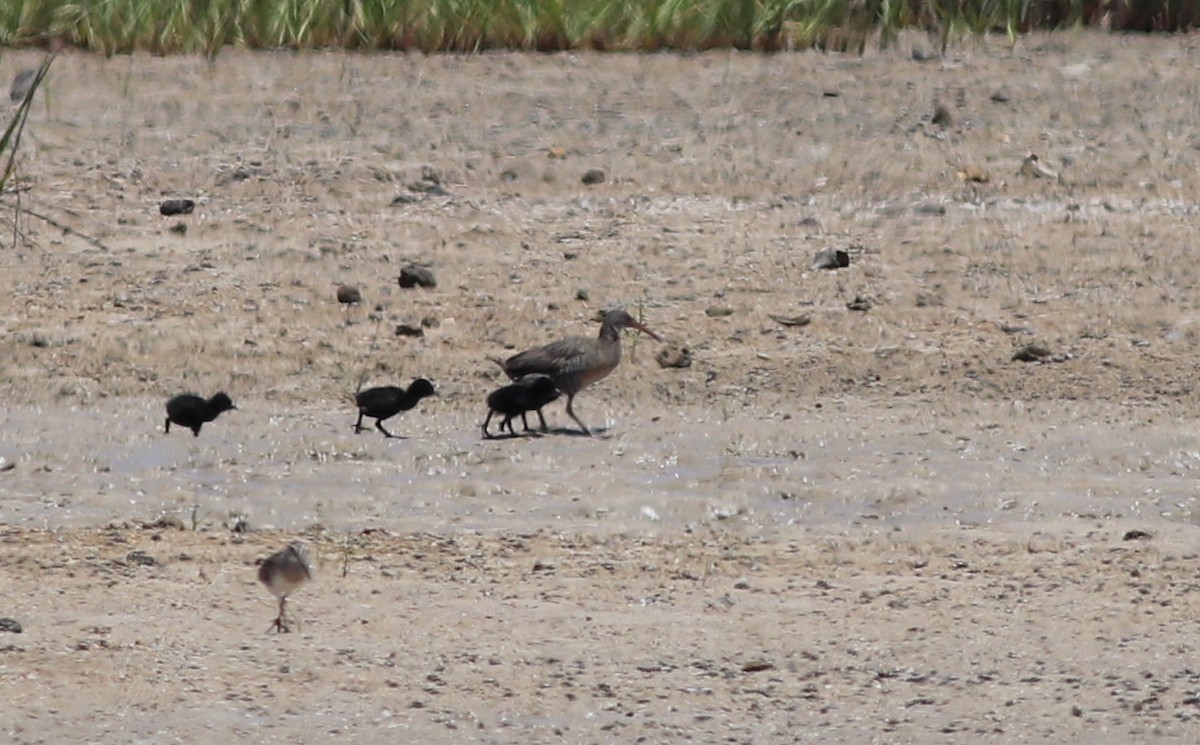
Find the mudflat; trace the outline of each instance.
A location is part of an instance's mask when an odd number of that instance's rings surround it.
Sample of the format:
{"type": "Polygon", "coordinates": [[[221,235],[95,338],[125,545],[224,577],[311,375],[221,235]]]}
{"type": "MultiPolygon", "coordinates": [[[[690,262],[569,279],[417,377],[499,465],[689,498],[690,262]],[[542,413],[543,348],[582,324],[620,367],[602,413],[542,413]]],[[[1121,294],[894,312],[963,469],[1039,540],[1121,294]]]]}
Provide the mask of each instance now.
{"type": "MultiPolygon", "coordinates": [[[[65,54],[56,60],[22,139],[16,182],[23,214],[4,216],[0,334],[0,614],[23,628],[0,636],[0,730],[13,742],[972,742],[1184,742],[1200,738],[1200,672],[1196,662],[1197,299],[1196,38],[1062,34],[966,44],[939,58],[923,36],[861,58],[818,53],[385,55],[226,52],[215,60],[65,54]],[[559,401],[546,408],[550,433],[483,440],[486,394],[508,382],[492,359],[570,335],[595,336],[597,311],[623,307],[666,340],[627,334],[620,367],[574,400],[595,437],[577,436],[559,401]],[[269,633],[277,602],[256,580],[256,562],[302,536],[320,554],[317,576],[288,599],[292,633],[269,633]],[[385,422],[397,439],[353,431],[355,390],[429,378],[440,394],[385,422]],[[164,426],[166,399],[182,392],[227,392],[238,407],[193,433],[164,426]],[[400,286],[409,267],[428,269],[435,286],[400,286]],[[191,214],[160,215],[166,199],[193,199],[191,214]],[[847,267],[813,268],[825,251],[845,251],[847,267]],[[343,284],[359,290],[359,303],[338,302],[343,284]]],[[[0,81],[38,62],[35,52],[5,52],[0,81]]]]}

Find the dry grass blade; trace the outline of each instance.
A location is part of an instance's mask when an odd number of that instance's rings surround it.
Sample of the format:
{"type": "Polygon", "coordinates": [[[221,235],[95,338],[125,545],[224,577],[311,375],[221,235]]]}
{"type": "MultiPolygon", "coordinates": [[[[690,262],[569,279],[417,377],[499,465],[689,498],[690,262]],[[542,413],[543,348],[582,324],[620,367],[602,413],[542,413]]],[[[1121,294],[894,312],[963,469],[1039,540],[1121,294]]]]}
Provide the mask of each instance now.
{"type": "Polygon", "coordinates": [[[32,102],[56,55],[52,53],[47,55],[37,70],[35,75],[17,109],[0,139],[0,155],[5,156],[5,166],[0,178],[0,193],[4,192],[16,167],[16,157],[20,141],[32,102]]]}

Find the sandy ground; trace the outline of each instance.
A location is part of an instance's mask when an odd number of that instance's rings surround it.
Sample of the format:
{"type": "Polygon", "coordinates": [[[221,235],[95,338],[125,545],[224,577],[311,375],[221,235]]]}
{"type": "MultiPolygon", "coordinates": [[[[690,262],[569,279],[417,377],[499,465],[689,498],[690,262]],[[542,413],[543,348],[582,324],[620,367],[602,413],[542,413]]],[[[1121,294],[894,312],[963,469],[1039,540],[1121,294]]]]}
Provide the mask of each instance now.
{"type": "MultiPolygon", "coordinates": [[[[913,59],[924,38],[860,58],[816,54],[369,56],[226,53],[217,60],[61,56],[25,133],[18,177],[24,216],[2,215],[0,371],[0,613],[24,628],[0,635],[0,729],[13,743],[372,742],[1190,742],[1200,740],[1200,663],[1196,662],[1197,393],[1197,105],[1195,39],[1059,35],[960,48],[944,59],[913,59]],[[488,359],[571,334],[595,334],[595,312],[623,306],[695,360],[689,368],[660,368],[653,340],[627,336],[621,368],[576,400],[598,437],[570,436],[561,404],[550,406],[551,435],[482,441],[483,396],[503,381],[488,359]],[[256,580],[256,562],[302,534],[321,553],[318,577],[291,598],[294,633],[267,634],[275,602],[256,580]],[[387,424],[407,440],[352,433],[354,389],[431,378],[441,394],[387,424]],[[239,405],[200,433],[162,433],[163,403],[172,393],[221,389],[239,405]],[[436,288],[400,289],[395,278],[412,261],[435,272],[436,288]],[[835,271],[810,269],[815,252],[842,249],[851,265],[835,271]],[[192,215],[160,217],[163,198],[195,199],[192,215]],[[345,309],[334,298],[340,282],[360,287],[365,303],[345,309]],[[1030,343],[1045,351],[1039,363],[1012,359],[1030,343]],[[1053,174],[1019,173],[1030,152],[1053,174]]],[[[34,53],[0,57],[0,80],[37,61],[34,53]]]]}

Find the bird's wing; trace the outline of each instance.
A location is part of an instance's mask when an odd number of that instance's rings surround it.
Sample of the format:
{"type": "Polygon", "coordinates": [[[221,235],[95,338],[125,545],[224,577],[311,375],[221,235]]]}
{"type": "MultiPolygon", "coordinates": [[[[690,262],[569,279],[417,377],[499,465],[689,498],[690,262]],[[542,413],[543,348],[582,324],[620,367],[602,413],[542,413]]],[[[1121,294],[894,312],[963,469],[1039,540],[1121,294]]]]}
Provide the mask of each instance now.
{"type": "Polygon", "coordinates": [[[574,374],[586,369],[591,364],[595,340],[587,337],[570,337],[522,352],[507,359],[504,363],[504,370],[515,380],[529,374],[539,373],[554,377],[574,374]]]}

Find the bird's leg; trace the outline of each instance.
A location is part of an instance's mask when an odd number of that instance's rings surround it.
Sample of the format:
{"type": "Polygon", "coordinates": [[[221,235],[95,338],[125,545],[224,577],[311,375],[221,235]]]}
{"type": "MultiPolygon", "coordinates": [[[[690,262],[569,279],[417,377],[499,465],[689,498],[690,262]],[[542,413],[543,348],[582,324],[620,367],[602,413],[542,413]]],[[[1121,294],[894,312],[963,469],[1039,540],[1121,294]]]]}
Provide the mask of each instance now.
{"type": "Polygon", "coordinates": [[[507,415],[501,424],[501,432],[507,427],[508,430],[511,436],[515,437],[516,435],[515,431],[512,424],[513,415],[507,415]]]}
{"type": "Polygon", "coordinates": [[[278,614],[272,625],[268,630],[268,633],[273,630],[277,633],[288,633],[290,630],[287,623],[285,614],[286,612],[286,596],[280,596],[279,609],[278,614]]]}
{"type": "Polygon", "coordinates": [[[566,410],[569,415],[580,427],[583,434],[587,436],[591,436],[591,432],[588,428],[573,411],[573,402],[574,394],[568,394],[566,410]]]}
{"type": "Polygon", "coordinates": [[[198,437],[199,434],[201,429],[201,425],[198,425],[192,429],[194,437],[198,437]]]}
{"type": "Polygon", "coordinates": [[[385,429],[382,424],[382,419],[376,419],[376,427],[388,438],[397,438],[398,436],[394,435],[385,429]]]}
{"type": "Polygon", "coordinates": [[[541,408],[537,408],[537,412],[540,422],[542,432],[548,432],[548,427],[541,408]]]}
{"type": "Polygon", "coordinates": [[[355,433],[360,435],[364,428],[362,426],[363,413],[360,409],[358,419],[354,427],[355,433]]]}
{"type": "Polygon", "coordinates": [[[490,422],[494,412],[491,410],[489,410],[488,414],[482,426],[483,435],[485,439],[491,439],[491,436],[488,430],[488,426],[490,422]]]}
{"type": "Polygon", "coordinates": [[[171,422],[170,418],[168,417],[165,422],[164,434],[169,434],[171,422]]]}
{"type": "Polygon", "coordinates": [[[531,428],[528,423],[527,418],[527,412],[521,412],[521,417],[524,431],[527,432],[531,431],[531,428]]]}

